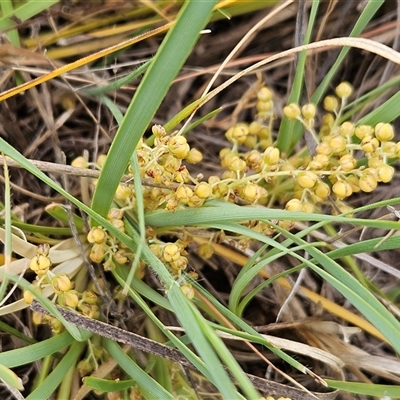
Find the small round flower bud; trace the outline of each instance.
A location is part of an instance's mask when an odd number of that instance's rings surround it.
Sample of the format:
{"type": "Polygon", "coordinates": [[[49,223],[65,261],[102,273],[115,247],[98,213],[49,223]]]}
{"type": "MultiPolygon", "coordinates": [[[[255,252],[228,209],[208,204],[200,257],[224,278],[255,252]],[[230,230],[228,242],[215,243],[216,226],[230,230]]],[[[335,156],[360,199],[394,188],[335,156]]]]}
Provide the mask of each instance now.
{"type": "Polygon", "coordinates": [[[71,162],[71,166],[73,167],[82,168],[88,168],[89,164],[84,158],[85,157],[80,156],[76,158],[71,162]]]}
{"type": "Polygon", "coordinates": [[[377,179],[374,175],[367,173],[363,173],[359,179],[359,186],[362,191],[367,193],[371,192],[376,189],[377,185],[377,179]]]}
{"type": "Polygon", "coordinates": [[[258,112],[258,114],[257,114],[259,118],[266,119],[268,115],[268,112],[272,110],[273,106],[273,102],[271,101],[258,101],[256,104],[256,108],[258,112]]]}
{"type": "Polygon", "coordinates": [[[232,143],[237,143],[241,144],[244,143],[249,132],[247,124],[242,123],[238,123],[230,128],[228,130],[225,134],[226,138],[232,143]]]}
{"type": "Polygon", "coordinates": [[[350,172],[351,171],[356,167],[357,163],[356,159],[351,155],[350,154],[346,154],[339,159],[339,164],[342,170],[346,172],[350,172]]]}
{"type": "Polygon", "coordinates": [[[263,154],[265,163],[270,165],[273,164],[277,164],[279,161],[280,156],[280,152],[278,148],[272,147],[268,147],[264,152],[263,154]]]}
{"type": "Polygon", "coordinates": [[[206,199],[210,197],[212,193],[212,190],[211,185],[205,182],[201,182],[196,186],[194,190],[194,194],[201,198],[202,198],[206,199]]]}
{"type": "Polygon", "coordinates": [[[185,284],[180,287],[181,290],[184,294],[189,300],[193,299],[195,294],[194,290],[191,284],[185,284]]]}
{"type": "Polygon", "coordinates": [[[323,103],[324,109],[330,112],[333,112],[337,110],[338,108],[338,101],[336,97],[334,96],[326,96],[324,99],[323,103]]]}
{"type": "Polygon", "coordinates": [[[107,220],[112,221],[110,220],[119,219],[123,220],[122,219],[124,216],[124,211],[118,208],[111,208],[107,216],[107,220]]]}
{"type": "Polygon", "coordinates": [[[64,293],[63,298],[63,299],[65,306],[70,307],[74,309],[78,306],[79,302],[79,293],[75,290],[69,290],[68,292],[64,293]]]}
{"type": "Polygon", "coordinates": [[[105,242],[106,238],[106,234],[104,230],[99,227],[94,227],[93,229],[92,227],[87,236],[87,239],[89,243],[95,243],[100,244],[105,242]]]}
{"type": "Polygon", "coordinates": [[[353,92],[353,87],[347,82],[342,82],[336,87],[335,91],[337,96],[342,99],[346,99],[346,98],[350,97],[353,92]]]}
{"type": "Polygon", "coordinates": [[[166,262],[170,262],[178,260],[181,256],[180,249],[175,243],[170,243],[165,246],[163,250],[163,258],[166,262]]]}
{"type": "Polygon", "coordinates": [[[343,123],[342,123],[339,128],[340,135],[344,137],[350,137],[354,135],[355,128],[353,123],[347,121],[343,123]]]}
{"type": "Polygon", "coordinates": [[[176,190],[175,194],[178,199],[184,203],[187,203],[193,195],[193,192],[191,188],[187,186],[183,185],[180,185],[176,190]]]}
{"type": "Polygon", "coordinates": [[[245,160],[250,168],[257,171],[261,169],[263,165],[263,159],[262,155],[259,151],[255,150],[251,150],[250,152],[246,153],[245,158],[245,160]]]}
{"type": "Polygon", "coordinates": [[[152,127],[152,133],[153,133],[155,137],[160,138],[166,136],[166,132],[163,126],[157,124],[152,127]]]}
{"type": "Polygon", "coordinates": [[[98,299],[96,294],[90,291],[84,291],[82,294],[82,301],[87,304],[94,304],[96,303],[98,299]]]}
{"type": "Polygon", "coordinates": [[[377,168],[378,178],[379,181],[382,182],[387,183],[391,181],[393,177],[395,171],[394,168],[386,164],[382,164],[381,166],[377,168]]]}
{"type": "Polygon", "coordinates": [[[97,263],[101,262],[104,258],[107,250],[107,247],[103,244],[97,244],[95,243],[92,247],[92,248],[90,252],[89,257],[92,261],[97,263]]]}
{"type": "Polygon", "coordinates": [[[34,298],[34,296],[31,291],[27,290],[24,290],[23,294],[23,298],[25,302],[29,305],[33,302],[34,298]]]}
{"type": "Polygon", "coordinates": [[[254,202],[258,200],[262,197],[265,197],[267,194],[266,190],[258,185],[257,184],[249,183],[243,189],[242,194],[244,199],[251,202],[254,202]]]}
{"type": "Polygon", "coordinates": [[[39,255],[34,257],[30,260],[29,268],[35,272],[35,273],[39,274],[40,271],[42,274],[47,272],[51,266],[51,262],[49,258],[43,255],[39,255]]]}
{"type": "Polygon", "coordinates": [[[72,288],[72,284],[68,276],[63,274],[64,275],[57,275],[52,278],[51,284],[54,291],[58,295],[64,293],[62,292],[66,292],[72,288]]]}
{"type": "Polygon", "coordinates": [[[296,104],[294,102],[283,108],[284,115],[290,120],[295,119],[300,116],[301,112],[300,107],[296,104]]]}
{"type": "Polygon", "coordinates": [[[173,271],[179,272],[185,270],[188,264],[188,259],[185,257],[181,256],[175,261],[171,261],[169,264],[173,271]]]}
{"type": "Polygon", "coordinates": [[[365,135],[361,142],[361,146],[365,153],[373,153],[379,146],[379,142],[376,138],[371,135],[365,135]]]}
{"type": "Polygon", "coordinates": [[[321,142],[316,148],[316,153],[319,154],[328,156],[332,155],[333,151],[333,150],[329,144],[324,142],[321,142]]]}
{"type": "Polygon", "coordinates": [[[315,186],[314,191],[314,192],[317,197],[322,201],[328,198],[330,194],[330,189],[329,185],[324,182],[320,181],[319,180],[315,186]]]}
{"type": "Polygon", "coordinates": [[[254,135],[258,135],[261,130],[263,127],[263,126],[260,122],[256,121],[252,121],[249,125],[248,128],[249,134],[254,135]]]}
{"type": "Polygon", "coordinates": [[[333,193],[334,193],[341,199],[348,197],[352,194],[352,189],[350,184],[349,184],[345,181],[338,180],[333,186],[332,189],[333,193]]]}
{"type": "Polygon", "coordinates": [[[122,232],[126,232],[125,231],[124,221],[122,220],[117,219],[110,221],[113,226],[122,232]]]}
{"type": "Polygon", "coordinates": [[[329,163],[329,158],[327,155],[321,154],[316,154],[310,162],[309,161],[308,168],[310,170],[321,170],[327,167],[329,163]]]}
{"type": "Polygon", "coordinates": [[[232,157],[228,166],[229,170],[231,171],[238,172],[245,172],[247,167],[246,162],[238,157],[239,156],[235,156],[233,157],[232,157]]]}
{"type": "Polygon", "coordinates": [[[382,142],[386,142],[392,140],[394,137],[394,132],[393,128],[390,124],[386,123],[378,123],[375,128],[375,136],[378,140],[382,142]]]}
{"type": "Polygon", "coordinates": [[[355,134],[361,141],[365,136],[369,135],[373,136],[372,135],[374,131],[372,127],[367,125],[360,125],[355,128],[355,134]]]}
{"type": "Polygon", "coordinates": [[[115,195],[115,198],[119,200],[125,200],[129,198],[131,196],[132,192],[131,188],[125,185],[118,185],[115,195]]]}
{"type": "Polygon", "coordinates": [[[261,87],[257,94],[257,97],[259,101],[266,102],[272,100],[274,95],[273,91],[267,87],[263,86],[264,87],[261,87]]]}
{"type": "Polygon", "coordinates": [[[296,212],[301,211],[302,207],[302,204],[299,199],[293,198],[286,203],[285,208],[288,211],[292,211],[296,212]]]}
{"type": "Polygon", "coordinates": [[[188,156],[190,151],[190,147],[185,137],[183,136],[176,136],[171,138],[168,144],[168,149],[172,155],[179,159],[183,159],[187,157],[188,156]]]}
{"type": "Polygon", "coordinates": [[[199,246],[198,250],[198,254],[203,257],[207,259],[211,257],[214,253],[214,247],[209,243],[203,243],[199,246]]]}
{"type": "Polygon", "coordinates": [[[315,205],[313,203],[309,202],[304,202],[302,203],[301,212],[309,213],[313,213],[315,209],[315,205]]]}
{"type": "Polygon", "coordinates": [[[357,193],[360,192],[359,181],[358,177],[354,175],[351,174],[346,177],[347,184],[348,183],[349,183],[352,189],[353,193],[357,193]]]}
{"type": "Polygon", "coordinates": [[[113,254],[113,255],[115,262],[122,265],[126,263],[128,260],[128,256],[127,258],[125,250],[121,249],[120,249],[113,254]]]}
{"type": "Polygon", "coordinates": [[[187,162],[188,162],[191,164],[196,164],[202,161],[203,157],[202,153],[198,150],[195,148],[191,148],[187,157],[185,158],[187,162]]]}
{"type": "Polygon", "coordinates": [[[318,180],[318,178],[316,174],[310,171],[304,171],[299,173],[298,173],[296,177],[297,183],[303,188],[311,188],[315,185],[318,180]]]}
{"type": "Polygon", "coordinates": [[[347,143],[345,138],[341,136],[335,136],[329,141],[329,145],[334,153],[339,153],[345,150],[346,148],[347,143]]]}
{"type": "Polygon", "coordinates": [[[314,118],[316,114],[316,108],[314,104],[308,103],[302,107],[301,112],[305,119],[310,120],[314,118]]]}

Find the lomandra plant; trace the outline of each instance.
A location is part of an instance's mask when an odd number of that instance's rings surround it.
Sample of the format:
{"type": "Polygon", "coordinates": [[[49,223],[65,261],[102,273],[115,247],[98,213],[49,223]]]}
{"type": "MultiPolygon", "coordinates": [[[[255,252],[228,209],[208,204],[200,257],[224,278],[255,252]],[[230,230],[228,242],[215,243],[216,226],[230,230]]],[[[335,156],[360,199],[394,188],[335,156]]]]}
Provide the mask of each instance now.
{"type": "MultiPolygon", "coordinates": [[[[262,295],[274,289],[284,298],[282,312],[300,297],[365,332],[399,353],[400,324],[394,316],[396,305],[361,273],[355,259],[366,257],[365,252],[398,248],[398,239],[389,235],[345,245],[336,225],[365,228],[398,229],[398,222],[357,218],[359,212],[396,204],[400,199],[390,199],[354,209],[347,201],[356,193],[371,193],[394,178],[394,162],[400,157],[400,142],[396,141],[392,123],[400,112],[391,108],[398,98],[397,93],[363,118],[354,117],[359,103],[373,97],[376,91],[367,92],[362,99],[355,99],[352,82],[332,83],[350,47],[344,47],[333,66],[307,102],[302,100],[307,50],[335,46],[354,46],[374,53],[400,64],[400,54],[381,44],[357,37],[384,2],[369,1],[360,15],[349,37],[311,43],[319,2],[313,2],[303,44],[251,66],[205,94],[162,125],[151,122],[169,88],[216,9],[225,7],[223,2],[184,2],[154,58],[140,70],[146,71],[124,116],[106,96],[100,98],[110,109],[119,127],[108,153],[100,156],[93,165],[99,172],[98,179],[90,181],[91,207],[71,195],[1,139],[1,151],[61,194],[91,218],[88,230],[83,219],[64,206],[52,204],[46,211],[72,227],[38,229],[42,243],[37,246],[11,230],[11,225],[33,232],[37,228],[13,221],[7,211],[2,236],[6,251],[2,291],[3,297],[12,282],[23,290],[20,300],[2,306],[3,316],[31,305],[33,323],[51,327],[52,338],[0,354],[1,378],[17,398],[23,398],[21,384],[10,368],[43,359],[44,369],[27,398],[49,398],[57,389],[59,398],[83,398],[90,390],[107,394],[108,398],[207,398],[206,390],[227,399],[254,399],[272,395],[296,398],[334,398],[337,389],[361,395],[399,396],[400,388],[395,385],[377,385],[348,377],[346,367],[354,373],[360,365],[350,359],[356,353],[347,340],[356,329],[340,325],[343,340],[328,323],[305,325],[309,344],[259,333],[244,317],[245,310],[262,295]],[[232,123],[225,131],[225,145],[219,152],[220,172],[207,176],[201,171],[203,153],[189,142],[195,126],[215,116],[214,111],[190,126],[192,114],[240,78],[266,64],[298,53],[297,68],[283,112],[277,106],[275,90],[261,81],[246,99],[252,117],[232,123]],[[193,250],[205,260],[216,254],[241,265],[225,303],[203,285],[190,263],[193,250]],[[242,342],[274,376],[291,385],[246,374],[226,343],[242,342]],[[121,329],[111,324],[129,299],[141,310],[148,338],[128,331],[119,319],[121,329]],[[358,311],[353,313],[301,283],[306,268],[336,290],[358,311]],[[321,376],[298,360],[303,355],[324,364],[321,376]],[[288,259],[293,267],[278,272],[267,266],[288,259]],[[312,384],[282,371],[288,367],[312,378],[312,384]],[[167,326],[160,316],[170,312],[178,326],[167,326]],[[71,234],[75,237],[53,244],[52,235],[71,234]],[[84,383],[71,392],[71,383],[80,374],[84,383]],[[28,269],[35,277],[29,282],[17,274],[28,269]],[[147,356],[131,351],[132,347],[154,355],[147,356]],[[11,251],[23,258],[11,262],[11,251]],[[298,273],[295,286],[289,276],[298,273]],[[181,367],[192,370],[189,379],[181,367]],[[319,349],[316,342],[314,331],[319,332],[319,349]],[[199,382],[197,390],[192,387],[193,379],[199,382]],[[332,393],[321,393],[329,387],[332,393]],[[92,264],[102,265],[97,271],[92,264]],[[268,349],[267,358],[261,349],[268,349]],[[144,135],[150,125],[150,135],[144,135]]],[[[362,353],[369,362],[364,368],[386,378],[398,375],[398,362],[376,370],[382,358],[362,353]]],[[[48,76],[4,93],[1,100],[46,80],[48,76]]],[[[75,159],[72,164],[82,175],[89,165],[84,157],[75,159]]],[[[293,2],[289,0],[256,25],[253,31],[293,2]]],[[[394,273],[392,267],[382,263],[387,272],[394,273]]],[[[386,88],[394,87],[399,80],[393,80],[386,88]]]]}

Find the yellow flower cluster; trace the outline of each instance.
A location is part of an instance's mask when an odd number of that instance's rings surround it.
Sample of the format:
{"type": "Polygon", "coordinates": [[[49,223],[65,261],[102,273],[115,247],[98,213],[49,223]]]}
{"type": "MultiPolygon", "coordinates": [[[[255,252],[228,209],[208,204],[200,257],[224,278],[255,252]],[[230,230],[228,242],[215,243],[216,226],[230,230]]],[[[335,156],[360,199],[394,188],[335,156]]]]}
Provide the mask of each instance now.
{"type": "MultiPolygon", "coordinates": [[[[97,304],[98,300],[96,294],[90,291],[85,291],[81,293],[74,289],[75,285],[66,274],[56,274],[50,270],[52,263],[49,257],[50,245],[44,242],[37,247],[36,255],[30,261],[29,268],[36,273],[36,278],[32,283],[33,287],[32,290],[24,290],[23,297],[27,304],[31,304],[35,297],[35,292],[40,292],[46,287],[51,287],[54,293],[53,302],[61,306],[77,310],[86,316],[93,318],[99,318],[100,314],[99,308],[97,304]]],[[[33,316],[33,321],[37,324],[49,324],[52,328],[53,332],[57,333],[61,331],[62,327],[61,322],[54,318],[34,311],[33,316]]]]}

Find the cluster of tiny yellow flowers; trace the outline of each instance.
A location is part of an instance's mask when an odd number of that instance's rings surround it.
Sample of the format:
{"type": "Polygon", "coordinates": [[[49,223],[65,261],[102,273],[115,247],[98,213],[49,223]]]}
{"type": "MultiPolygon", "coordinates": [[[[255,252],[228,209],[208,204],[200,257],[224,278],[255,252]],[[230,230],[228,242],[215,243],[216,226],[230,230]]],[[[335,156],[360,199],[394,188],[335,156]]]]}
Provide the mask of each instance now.
{"type": "MultiPolygon", "coordinates": [[[[191,148],[185,137],[179,133],[167,133],[161,125],[155,125],[152,129],[154,142],[151,146],[142,140],[137,147],[136,152],[143,184],[143,198],[145,210],[153,210],[161,208],[171,211],[187,207],[200,207],[209,199],[221,199],[243,205],[257,205],[280,206],[289,211],[313,213],[329,207],[332,214],[351,211],[345,200],[354,193],[375,191],[379,183],[389,183],[393,177],[395,170],[390,164],[395,159],[400,158],[400,142],[393,141],[395,136],[393,128],[390,124],[381,122],[373,126],[359,124],[343,120],[342,115],[353,89],[349,83],[343,82],[336,87],[335,94],[326,96],[323,102],[324,112],[320,113],[314,104],[289,104],[282,110],[286,118],[299,121],[310,136],[309,148],[297,149],[295,154],[282,154],[276,144],[276,115],[273,90],[264,86],[260,87],[255,95],[254,119],[249,122],[235,122],[224,134],[230,146],[221,149],[219,155],[223,171],[218,175],[212,175],[205,179],[202,174],[192,176],[186,164],[201,162],[203,156],[197,149],[191,148]]],[[[90,256],[93,262],[102,262],[106,270],[114,269],[115,263],[125,264],[132,261],[133,257],[121,244],[99,227],[91,230],[87,238],[93,245],[90,256]]],[[[148,238],[152,250],[170,269],[179,280],[188,263],[184,242],[162,243],[154,232],[148,238]]],[[[108,218],[119,230],[124,231],[123,212],[136,206],[134,185],[130,182],[119,185],[115,195],[115,200],[119,207],[110,211],[108,218]]],[[[274,229],[267,222],[253,221],[246,225],[252,229],[266,235],[273,235],[274,229]]],[[[213,254],[213,246],[209,243],[200,245],[199,254],[207,258],[213,254]]],[[[295,225],[290,221],[275,221],[282,227],[289,230],[295,225]]],[[[89,165],[79,158],[75,164],[83,167],[89,165]]],[[[98,168],[104,164],[105,156],[97,161],[98,168]]],[[[143,265],[139,273],[143,273],[143,265]]]]}
{"type": "MultiPolygon", "coordinates": [[[[35,291],[40,292],[45,288],[50,286],[54,293],[53,302],[61,306],[76,310],[86,316],[97,319],[100,315],[97,295],[91,291],[85,291],[81,293],[74,289],[74,284],[66,274],[56,274],[51,271],[52,262],[49,257],[50,246],[46,243],[38,245],[36,255],[30,260],[29,269],[36,273],[36,277],[32,284],[34,288],[32,291],[24,290],[23,297],[27,304],[31,304],[35,297],[35,291]]],[[[62,327],[61,322],[50,316],[45,315],[38,312],[33,312],[33,321],[37,324],[49,324],[55,333],[61,332],[62,327]]]]}

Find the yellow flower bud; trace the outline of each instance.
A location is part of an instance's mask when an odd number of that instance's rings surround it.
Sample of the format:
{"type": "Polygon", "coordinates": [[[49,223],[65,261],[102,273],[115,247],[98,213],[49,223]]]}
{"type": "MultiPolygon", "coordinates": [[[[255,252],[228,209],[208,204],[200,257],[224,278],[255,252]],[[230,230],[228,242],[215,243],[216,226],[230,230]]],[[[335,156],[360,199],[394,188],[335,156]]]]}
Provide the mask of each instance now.
{"type": "Polygon", "coordinates": [[[103,244],[99,244],[95,243],[92,247],[91,251],[90,252],[89,257],[92,261],[97,263],[101,262],[104,258],[108,247],[103,244]]]}
{"type": "Polygon", "coordinates": [[[177,198],[181,201],[186,204],[193,195],[193,192],[191,188],[187,186],[183,185],[180,185],[176,190],[175,194],[177,198]]]}
{"type": "Polygon", "coordinates": [[[179,272],[185,270],[188,264],[188,259],[185,257],[181,256],[175,261],[171,261],[169,264],[169,265],[173,271],[179,272]]]}
{"type": "Polygon", "coordinates": [[[195,294],[194,290],[191,284],[185,284],[180,287],[181,290],[184,294],[189,300],[193,299],[195,294]]]}
{"type": "Polygon", "coordinates": [[[131,196],[132,192],[131,188],[129,186],[123,185],[118,185],[117,189],[115,193],[115,198],[119,200],[125,200],[129,198],[131,196]]]}
{"type": "Polygon", "coordinates": [[[361,146],[365,153],[373,153],[379,146],[379,142],[376,138],[371,135],[365,135],[361,142],[361,146]]]}
{"type": "Polygon", "coordinates": [[[210,197],[212,193],[212,190],[211,185],[205,182],[201,182],[196,186],[194,190],[194,194],[201,198],[202,198],[206,199],[210,197]]]}
{"type": "Polygon", "coordinates": [[[332,155],[333,151],[332,147],[327,143],[323,142],[316,147],[316,153],[319,154],[328,156],[332,155]]]}
{"type": "Polygon", "coordinates": [[[345,181],[339,180],[333,185],[332,190],[338,197],[338,198],[342,199],[350,196],[353,192],[350,184],[345,181]]]}
{"type": "Polygon", "coordinates": [[[314,192],[317,197],[322,200],[324,200],[328,198],[330,194],[330,189],[329,185],[324,182],[320,181],[319,180],[315,186],[314,191],[314,192]]]}
{"type": "Polygon", "coordinates": [[[94,304],[97,302],[98,298],[96,294],[90,291],[84,291],[82,294],[82,301],[87,304],[94,304]]]}
{"type": "MultiPolygon", "coordinates": [[[[110,220],[119,219],[123,220],[122,219],[124,215],[124,211],[118,208],[111,208],[107,216],[107,220],[112,221],[110,220]]],[[[154,189],[156,189],[155,187],[154,189]]]]}
{"type": "Polygon", "coordinates": [[[115,262],[122,265],[126,263],[128,260],[128,256],[127,258],[125,250],[121,249],[120,249],[113,254],[113,255],[115,262]]]}
{"type": "Polygon", "coordinates": [[[326,96],[324,99],[323,103],[324,109],[330,112],[333,112],[337,110],[338,108],[338,101],[336,97],[334,96],[326,96]]]}
{"type": "Polygon", "coordinates": [[[207,259],[211,257],[214,253],[214,247],[209,243],[204,243],[200,245],[198,249],[198,254],[203,257],[207,259]]]}
{"type": "Polygon", "coordinates": [[[269,101],[273,99],[274,95],[273,91],[267,87],[263,86],[264,87],[261,87],[257,94],[257,97],[259,101],[265,102],[269,101]]]}
{"type": "Polygon", "coordinates": [[[163,258],[166,262],[170,262],[175,261],[179,259],[181,255],[179,246],[178,246],[174,243],[170,243],[165,246],[163,250],[163,258]]]}
{"type": "Polygon", "coordinates": [[[78,306],[79,302],[79,293],[75,290],[69,290],[69,291],[64,293],[62,297],[64,305],[68,307],[70,307],[74,309],[78,306]]]}
{"type": "Polygon", "coordinates": [[[24,290],[23,294],[23,298],[25,302],[29,305],[33,302],[34,298],[34,296],[31,291],[27,290],[24,290]]]}
{"type": "Polygon", "coordinates": [[[152,127],[152,133],[153,133],[155,137],[160,138],[166,136],[167,133],[166,132],[163,126],[157,124],[152,127]]]}
{"type": "Polygon", "coordinates": [[[125,231],[124,221],[122,220],[117,219],[110,221],[113,226],[122,232],[126,232],[125,231]]]}
{"type": "Polygon", "coordinates": [[[38,274],[40,273],[43,274],[47,272],[51,266],[51,261],[48,256],[41,255],[40,255],[33,257],[30,261],[29,268],[38,274]]]}
{"type": "Polygon", "coordinates": [[[229,130],[225,133],[226,139],[232,143],[237,143],[241,144],[244,143],[249,132],[247,124],[241,123],[239,123],[228,129],[229,130]]]}
{"type": "Polygon", "coordinates": [[[382,164],[378,169],[377,167],[378,179],[381,182],[387,183],[391,181],[393,177],[395,171],[394,168],[386,164],[382,164]]]}
{"type": "Polygon", "coordinates": [[[286,203],[285,208],[288,211],[292,211],[296,212],[301,211],[302,205],[302,204],[299,199],[293,198],[286,203]]]}
{"type": "Polygon", "coordinates": [[[360,192],[359,181],[358,177],[354,175],[348,175],[346,178],[347,183],[349,183],[352,189],[353,193],[357,193],[360,192]]]}
{"type": "Polygon", "coordinates": [[[350,83],[346,82],[342,82],[336,87],[335,91],[337,96],[342,99],[342,98],[345,99],[349,97],[350,97],[353,92],[353,88],[350,83]]]}
{"type": "Polygon", "coordinates": [[[321,170],[327,167],[329,163],[329,158],[327,155],[321,154],[316,154],[310,162],[309,161],[308,168],[310,170],[321,170]]]}
{"type": "Polygon", "coordinates": [[[329,145],[334,153],[339,153],[345,150],[346,148],[346,143],[347,145],[346,139],[341,136],[335,136],[329,141],[329,145]]]}
{"type": "Polygon", "coordinates": [[[277,164],[279,161],[280,156],[280,152],[278,148],[272,147],[268,147],[264,152],[263,154],[265,163],[270,165],[273,164],[277,164]]]}
{"type": "Polygon", "coordinates": [[[258,114],[257,114],[259,118],[266,119],[268,116],[268,112],[270,112],[272,110],[273,106],[273,102],[271,101],[258,101],[256,104],[256,108],[258,112],[258,114]]]}
{"type": "Polygon", "coordinates": [[[256,121],[252,121],[249,125],[248,128],[249,134],[254,135],[258,135],[261,130],[263,127],[263,126],[260,122],[256,121]]]}
{"type": "Polygon", "coordinates": [[[192,164],[196,164],[202,161],[203,157],[202,153],[198,150],[195,148],[191,148],[187,157],[186,156],[186,161],[192,164]]]}
{"type": "Polygon", "coordinates": [[[301,112],[300,108],[297,104],[293,103],[292,103],[284,107],[283,111],[285,116],[290,120],[295,119],[300,116],[301,112]]]}
{"type": "Polygon", "coordinates": [[[310,171],[304,171],[299,173],[298,173],[296,177],[297,183],[303,188],[311,188],[315,185],[318,180],[318,178],[316,174],[310,171]]]}
{"type": "Polygon", "coordinates": [[[53,277],[51,283],[53,289],[56,294],[63,294],[61,293],[66,292],[71,289],[72,285],[71,281],[67,275],[63,274],[64,275],[58,275],[53,277]]]}
{"type": "Polygon", "coordinates": [[[40,324],[44,323],[44,319],[45,315],[39,312],[34,311],[32,314],[32,322],[36,325],[40,325],[40,324]]]}
{"type": "Polygon", "coordinates": [[[251,202],[254,202],[267,195],[267,191],[263,188],[256,184],[250,183],[243,188],[243,192],[242,194],[244,199],[251,202]]]}
{"type": "Polygon", "coordinates": [[[94,227],[93,229],[92,227],[87,236],[87,239],[89,243],[95,243],[100,244],[105,242],[106,238],[106,234],[104,230],[99,227],[94,227]]]}
{"type": "Polygon", "coordinates": [[[301,112],[305,119],[310,120],[314,118],[316,114],[316,108],[314,104],[308,103],[302,107],[301,112]]]}
{"type": "Polygon", "coordinates": [[[351,171],[356,167],[357,163],[356,159],[351,155],[350,154],[346,154],[339,159],[339,164],[342,170],[346,172],[350,172],[351,171]]]}
{"type": "Polygon", "coordinates": [[[76,158],[71,162],[71,166],[73,167],[80,168],[88,168],[89,164],[84,158],[85,157],[80,156],[76,158]]]}
{"type": "Polygon", "coordinates": [[[228,167],[230,171],[239,172],[245,172],[247,168],[246,162],[238,157],[239,156],[235,156],[233,157],[232,157],[228,166],[228,167]]]}
{"type": "Polygon", "coordinates": [[[374,130],[371,126],[365,125],[361,125],[357,127],[356,126],[354,134],[361,140],[366,136],[369,135],[373,135],[374,130]]]}
{"type": "Polygon", "coordinates": [[[255,150],[251,150],[250,152],[246,153],[245,158],[245,160],[251,169],[256,170],[261,170],[263,165],[263,159],[262,155],[259,151],[255,150]]]}
{"type": "Polygon", "coordinates": [[[187,157],[188,156],[190,151],[190,147],[185,137],[183,136],[174,136],[176,137],[172,137],[168,143],[168,149],[172,155],[179,159],[183,159],[187,157]]]}
{"type": "Polygon", "coordinates": [[[378,123],[375,128],[375,136],[378,140],[382,142],[386,142],[392,140],[394,137],[394,132],[393,128],[390,124],[386,123],[378,123]]]}
{"type": "Polygon", "coordinates": [[[388,142],[383,142],[381,143],[381,147],[383,152],[386,156],[391,158],[395,157],[396,143],[395,143],[391,141],[386,141],[388,142]]]}
{"type": "Polygon", "coordinates": [[[359,179],[359,186],[362,191],[367,193],[371,192],[376,189],[377,185],[377,178],[372,174],[367,173],[363,173],[359,179]]]}
{"type": "Polygon", "coordinates": [[[343,123],[342,123],[339,128],[340,135],[344,137],[350,137],[354,135],[355,129],[354,124],[351,122],[347,121],[343,123]]]}

